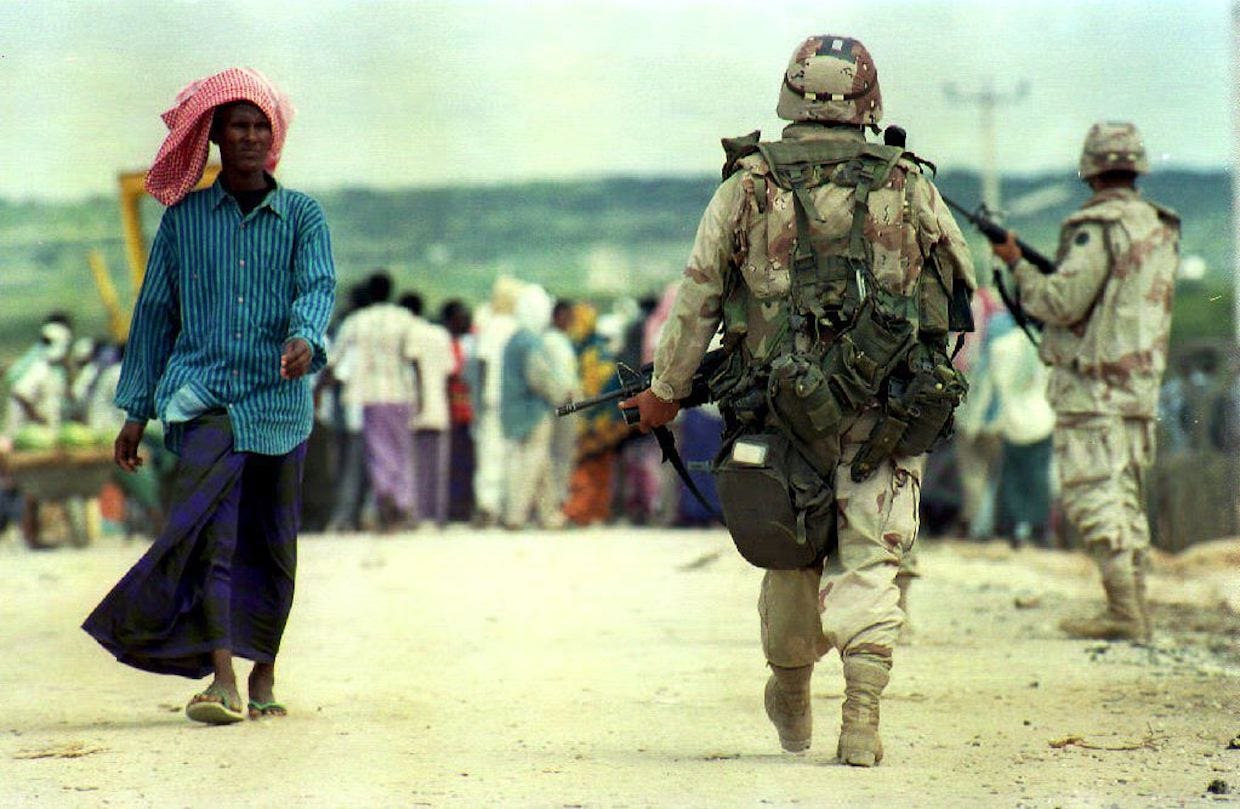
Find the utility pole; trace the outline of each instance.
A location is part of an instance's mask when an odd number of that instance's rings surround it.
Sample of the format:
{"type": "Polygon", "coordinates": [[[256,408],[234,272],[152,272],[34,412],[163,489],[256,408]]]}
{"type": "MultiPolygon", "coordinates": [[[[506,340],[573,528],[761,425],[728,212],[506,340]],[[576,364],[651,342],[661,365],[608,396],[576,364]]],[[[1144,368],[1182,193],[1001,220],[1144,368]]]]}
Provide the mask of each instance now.
{"type": "Polygon", "coordinates": [[[1233,253],[1232,262],[1233,288],[1233,333],[1237,341],[1240,341],[1240,113],[1236,109],[1234,88],[1240,87],[1240,0],[1234,0],[1232,5],[1231,36],[1232,45],[1231,74],[1232,99],[1231,110],[1232,139],[1231,144],[1231,164],[1233,253]]]}
{"type": "MultiPolygon", "coordinates": [[[[1001,208],[1001,194],[997,155],[997,140],[996,111],[999,106],[1015,104],[1028,94],[1028,83],[1022,80],[1011,93],[1001,94],[994,89],[993,81],[987,81],[986,86],[979,91],[963,92],[954,84],[949,84],[943,89],[949,102],[977,105],[980,113],[980,126],[982,142],[982,202],[993,214],[998,215],[1001,208]]],[[[1240,0],[1237,0],[1237,7],[1240,8],[1240,0]]]]}

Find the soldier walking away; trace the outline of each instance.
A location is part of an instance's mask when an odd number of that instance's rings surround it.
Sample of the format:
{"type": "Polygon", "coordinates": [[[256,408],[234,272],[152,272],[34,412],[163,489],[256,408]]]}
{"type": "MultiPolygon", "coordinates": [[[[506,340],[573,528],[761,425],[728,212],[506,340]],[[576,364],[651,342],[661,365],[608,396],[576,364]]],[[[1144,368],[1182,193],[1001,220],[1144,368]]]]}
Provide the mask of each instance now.
{"type": "Polygon", "coordinates": [[[674,306],[655,353],[652,386],[624,405],[639,408],[644,431],[672,420],[708,345],[722,323],[726,361],[711,385],[724,417],[724,440],[715,471],[724,518],[740,553],[765,570],[759,603],[763,649],[772,672],[765,689],[765,707],[785,751],[804,752],[811,743],[811,676],[816,660],[833,648],[841,654],[846,688],[837,756],[849,765],[871,766],[882,760],[878,704],[892,667],[892,651],[903,621],[895,575],[916,540],[923,454],[950,430],[951,413],[967,387],[949,360],[949,332],[968,330],[968,304],[974,282],[971,258],[956,223],[916,157],[901,147],[866,142],[865,127],[876,130],[883,110],[875,63],[862,43],[849,37],[811,36],[796,49],[782,79],[777,114],[791,123],[776,142],[761,142],[758,133],[725,141],[724,179],[703,215],[674,306]]]}
{"type": "Polygon", "coordinates": [[[232,662],[235,655],[255,661],[247,682],[250,717],[285,715],[274,695],[275,662],[293,598],[303,465],[314,412],[308,375],[325,366],[324,333],[334,304],[334,268],[327,225],[317,201],[277,183],[273,176],[292,111],[285,97],[258,73],[235,67],[189,85],[163,117],[171,130],[146,178],[146,189],[166,205],[136,307],[115,401],[128,417],[115,442],[115,463],[130,473],[143,463],[137,451],[149,419],[163,420],[168,448],[178,454],[166,528],[85,621],[83,628],[121,662],[146,671],[198,679],[213,674],[215,679],[185,707],[189,719],[218,725],[245,719],[232,662]],[[196,192],[208,154],[208,139],[218,144],[222,167],[216,183],[196,192]]]}
{"type": "Polygon", "coordinates": [[[1061,626],[1070,636],[1083,638],[1149,640],[1150,624],[1146,599],[1149,535],[1141,488],[1155,452],[1155,415],[1161,381],[1166,365],[1181,222],[1175,213],[1144,198],[1136,188],[1136,177],[1150,170],[1140,132],[1131,123],[1097,123],[1089,130],[1080,159],[1079,176],[1095,193],[1063,223],[1055,273],[1045,276],[1024,259],[1012,233],[993,252],[1013,270],[1023,308],[1046,324],[1039,356],[1051,369],[1047,395],[1056,415],[1054,446],[1064,511],[1100,567],[1107,603],[1101,614],[1087,620],[1065,620],[1061,626]]]}

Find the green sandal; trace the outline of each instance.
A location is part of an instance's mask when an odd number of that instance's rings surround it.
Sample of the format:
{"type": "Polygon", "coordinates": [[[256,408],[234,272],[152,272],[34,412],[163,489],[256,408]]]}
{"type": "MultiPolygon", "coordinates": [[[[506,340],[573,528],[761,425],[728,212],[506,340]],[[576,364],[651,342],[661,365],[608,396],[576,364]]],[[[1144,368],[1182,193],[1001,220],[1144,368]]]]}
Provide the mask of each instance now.
{"type": "Polygon", "coordinates": [[[213,684],[203,691],[193,697],[186,706],[185,711],[188,718],[194,721],[217,725],[228,724],[242,721],[246,718],[239,705],[229,703],[230,698],[226,691],[213,684]]]}
{"type": "Polygon", "coordinates": [[[250,699],[248,702],[248,711],[250,719],[255,720],[264,717],[280,717],[287,716],[287,710],[285,706],[276,701],[262,702],[250,699]]]}

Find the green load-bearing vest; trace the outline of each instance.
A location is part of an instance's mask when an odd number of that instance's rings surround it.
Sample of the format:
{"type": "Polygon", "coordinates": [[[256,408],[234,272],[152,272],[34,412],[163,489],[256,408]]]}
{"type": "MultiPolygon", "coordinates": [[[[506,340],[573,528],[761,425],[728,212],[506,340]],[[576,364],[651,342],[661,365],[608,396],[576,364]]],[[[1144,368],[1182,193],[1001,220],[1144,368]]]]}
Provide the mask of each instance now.
{"type": "MultiPolygon", "coordinates": [[[[738,169],[739,159],[758,152],[769,166],[767,175],[754,175],[760,217],[765,215],[766,181],[793,195],[795,235],[789,288],[775,317],[776,335],[760,358],[745,348],[750,293],[737,266],[728,269],[723,290],[724,345],[732,354],[711,383],[733,436],[779,430],[820,475],[830,481],[839,460],[839,434],[847,419],[881,402],[881,417],[850,468],[853,480],[864,480],[889,456],[924,453],[950,431],[952,413],[967,391],[967,381],[952,365],[946,348],[948,331],[970,331],[967,288],[942,271],[934,252],[924,257],[924,267],[910,295],[894,293],[879,285],[873,273],[873,249],[864,232],[871,189],[882,187],[902,156],[920,162],[903,148],[856,141],[812,140],[761,142],[757,133],[726,141],[725,179],[738,169]],[[829,184],[853,188],[851,223],[846,239],[824,233],[810,191],[829,184]]],[[[904,194],[921,178],[917,171],[908,171],[904,194]]]]}

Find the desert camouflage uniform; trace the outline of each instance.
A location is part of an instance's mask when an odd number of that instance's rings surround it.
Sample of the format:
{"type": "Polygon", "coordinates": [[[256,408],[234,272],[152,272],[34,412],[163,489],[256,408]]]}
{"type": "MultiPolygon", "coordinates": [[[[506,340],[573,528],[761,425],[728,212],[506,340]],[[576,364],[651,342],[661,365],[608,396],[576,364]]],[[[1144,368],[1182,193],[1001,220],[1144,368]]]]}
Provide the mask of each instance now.
{"type": "Polygon", "coordinates": [[[1047,396],[1057,415],[1055,451],[1065,512],[1087,544],[1103,543],[1114,550],[1147,548],[1150,540],[1140,496],[1143,471],[1152,462],[1154,451],[1154,419],[1161,379],[1166,365],[1175,275],[1178,262],[1178,218],[1145,200],[1133,189],[1108,189],[1097,194],[1064,222],[1057,272],[1046,277],[1024,261],[1016,270],[1023,308],[1047,324],[1039,355],[1052,368],[1047,396]]]}
{"type": "MultiPolygon", "coordinates": [[[[870,652],[889,658],[903,619],[894,580],[902,559],[911,551],[919,525],[918,509],[924,457],[888,459],[869,479],[855,484],[846,470],[877,418],[868,410],[843,429],[835,495],[838,513],[838,554],[822,588],[822,610],[819,614],[821,568],[766,571],[759,604],[764,650],[770,663],[787,668],[810,665],[832,647],[844,655],[870,652]]],[[[665,400],[684,398],[702,355],[720,323],[724,279],[731,267],[738,268],[750,292],[746,346],[755,357],[764,358],[772,348],[780,302],[788,292],[795,234],[793,195],[765,179],[770,171],[760,154],[742,158],[739,170],[720,186],[703,215],[678,296],[655,355],[654,393],[665,400]],[[764,194],[761,216],[754,195],[764,194]]],[[[871,191],[865,233],[872,246],[874,276],[887,290],[911,295],[930,249],[937,252],[943,271],[975,287],[971,258],[959,229],[933,185],[912,161],[901,159],[884,185],[871,191]]],[[[846,241],[851,226],[853,189],[827,184],[810,191],[818,213],[827,221],[819,226],[846,241]]],[[[860,129],[831,128],[811,123],[794,123],[783,130],[785,140],[818,139],[865,140],[860,129]]]]}
{"type": "MultiPolygon", "coordinates": [[[[1069,633],[1091,637],[1149,637],[1149,627],[1144,595],[1149,531],[1142,496],[1143,479],[1155,453],[1155,418],[1161,380],[1166,366],[1175,277],[1178,265],[1179,219],[1174,213],[1145,199],[1134,188],[1110,188],[1099,191],[1063,223],[1055,274],[1045,275],[1023,260],[1014,270],[1023,308],[1047,324],[1039,355],[1052,368],[1046,395],[1056,414],[1054,447],[1065,514],[1099,562],[1108,599],[1108,612],[1091,622],[1064,622],[1069,633]]],[[[1136,128],[1126,124],[1100,124],[1091,130],[1082,159],[1082,177],[1089,178],[1117,161],[1141,173],[1147,169],[1136,128]]]]}

